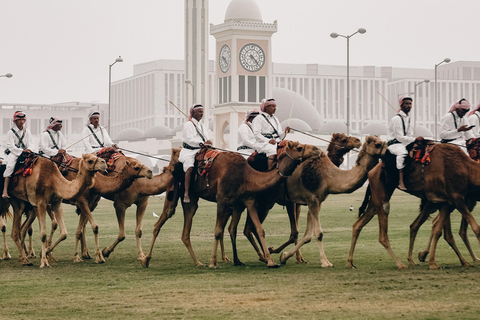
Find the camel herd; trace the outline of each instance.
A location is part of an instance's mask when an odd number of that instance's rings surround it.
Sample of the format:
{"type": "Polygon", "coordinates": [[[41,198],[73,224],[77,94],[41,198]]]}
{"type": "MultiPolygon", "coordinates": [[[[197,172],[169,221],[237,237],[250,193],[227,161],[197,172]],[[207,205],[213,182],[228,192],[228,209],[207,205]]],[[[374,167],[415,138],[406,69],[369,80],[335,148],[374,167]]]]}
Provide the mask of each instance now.
{"type": "MultiPolygon", "coordinates": [[[[3,259],[11,259],[6,240],[6,222],[10,214],[9,207],[13,213],[11,236],[19,252],[19,262],[24,265],[32,265],[30,259],[35,255],[32,245],[32,222],[38,218],[41,243],[40,267],[49,266],[54,260],[53,249],[68,236],[63,217],[62,202],[76,206],[79,220],[75,235],[74,263],[91,258],[86,242],[86,229],[89,222],[95,237],[95,263],[103,263],[125,237],[125,212],[131,205],[136,204],[136,225],[135,232],[138,258],[144,267],[148,267],[152,258],[154,245],[162,227],[175,212],[179,201],[183,207],[184,221],[182,239],[196,267],[204,265],[195,255],[190,238],[191,228],[200,198],[216,203],[217,211],[214,233],[214,244],[209,266],[213,268],[218,267],[217,252],[220,245],[222,262],[230,261],[225,252],[224,233],[228,220],[234,265],[243,265],[237,253],[236,240],[238,226],[242,212],[247,210],[247,219],[243,232],[262,261],[269,267],[279,267],[270,254],[281,253],[279,262],[284,265],[293,254],[299,263],[305,262],[300,252],[301,247],[313,239],[317,240],[322,268],[333,266],[325,254],[323,243],[323,233],[319,218],[321,206],[329,194],[350,193],[361,187],[368,179],[369,184],[359,217],[353,226],[352,240],[347,266],[353,269],[353,254],[358,237],[363,227],[377,214],[380,227],[379,241],[390,254],[399,269],[405,267],[391,249],[387,234],[388,226],[389,200],[398,184],[398,173],[395,168],[395,160],[387,150],[387,143],[375,136],[366,137],[363,146],[359,139],[341,134],[333,134],[326,154],[315,146],[288,141],[277,158],[276,168],[267,172],[259,172],[251,168],[242,155],[234,152],[220,152],[205,175],[197,175],[191,186],[191,198],[189,203],[183,202],[183,172],[177,160],[181,149],[173,148],[170,163],[155,177],[150,170],[136,159],[122,156],[115,159],[115,169],[104,175],[107,165],[105,160],[92,154],[86,154],[73,160],[68,171],[62,175],[55,163],[39,156],[30,175],[18,175],[13,178],[9,189],[10,199],[0,199],[0,229],[3,235],[3,259]],[[119,227],[119,235],[112,245],[100,250],[99,230],[92,213],[102,197],[113,202],[119,227]],[[290,235],[286,242],[277,248],[269,247],[262,224],[275,203],[286,206],[290,225],[290,235]],[[153,237],[146,256],[142,249],[142,221],[150,196],[166,193],[162,214],[154,226],[153,237]],[[360,148],[355,166],[348,170],[339,169],[344,155],[356,148],[360,148]],[[298,221],[302,205],[307,206],[307,223],[304,235],[299,240],[298,221]],[[51,233],[47,235],[47,214],[51,220],[51,233]],[[54,242],[54,233],[58,226],[61,232],[54,242]],[[281,252],[293,242],[295,246],[286,252],[281,252]],[[26,241],[27,233],[29,237],[28,247],[26,241]]],[[[431,149],[429,165],[411,160],[407,165],[408,171],[405,181],[407,192],[421,199],[420,213],[410,227],[409,265],[415,264],[412,257],[414,240],[419,228],[435,211],[440,211],[434,221],[429,246],[418,255],[422,262],[430,252],[429,264],[431,269],[439,268],[435,261],[435,250],[443,230],[447,241],[457,254],[464,268],[472,265],[460,254],[453,238],[450,225],[450,213],[457,208],[463,216],[460,234],[474,261],[480,261],[473,251],[466,235],[466,229],[470,224],[480,244],[480,227],[470,213],[477,200],[475,189],[480,186],[480,163],[471,160],[458,147],[446,144],[438,144],[431,149]]],[[[424,141],[418,139],[416,147],[423,148],[424,141]]]]}

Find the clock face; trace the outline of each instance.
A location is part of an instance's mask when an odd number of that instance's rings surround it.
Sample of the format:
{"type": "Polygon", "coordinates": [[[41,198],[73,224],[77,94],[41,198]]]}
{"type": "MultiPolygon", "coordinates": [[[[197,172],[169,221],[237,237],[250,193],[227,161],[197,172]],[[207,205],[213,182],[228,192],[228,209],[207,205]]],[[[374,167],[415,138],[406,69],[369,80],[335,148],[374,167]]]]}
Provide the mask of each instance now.
{"type": "Polygon", "coordinates": [[[258,44],[250,43],[243,46],[240,51],[239,57],[240,63],[244,69],[251,72],[255,72],[259,70],[264,66],[265,62],[265,54],[262,48],[258,44]]]}
{"type": "Polygon", "coordinates": [[[224,44],[222,47],[219,54],[219,62],[220,70],[224,73],[225,73],[229,70],[231,63],[231,51],[228,45],[224,44]]]}

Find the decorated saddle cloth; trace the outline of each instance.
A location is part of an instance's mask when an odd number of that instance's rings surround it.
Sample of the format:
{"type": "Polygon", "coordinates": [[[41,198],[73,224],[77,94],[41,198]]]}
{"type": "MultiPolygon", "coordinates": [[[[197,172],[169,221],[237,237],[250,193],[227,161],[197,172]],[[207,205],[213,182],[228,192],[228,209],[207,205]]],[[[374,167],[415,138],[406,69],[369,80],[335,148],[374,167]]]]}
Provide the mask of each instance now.
{"type": "Polygon", "coordinates": [[[52,157],[51,158],[51,159],[58,167],[60,171],[63,176],[66,176],[69,170],[73,170],[70,167],[74,157],[66,153],[62,154],[58,154],[52,157]]]}
{"type": "Polygon", "coordinates": [[[431,162],[430,156],[430,152],[432,151],[435,144],[434,141],[430,140],[426,140],[422,137],[417,137],[413,144],[413,147],[409,154],[412,159],[416,162],[420,162],[423,164],[427,165],[431,162]]]}
{"type": "Polygon", "coordinates": [[[200,151],[197,153],[195,158],[196,162],[197,169],[200,176],[204,176],[203,175],[208,173],[212,165],[214,160],[220,152],[220,151],[215,149],[211,149],[207,147],[202,147],[200,151]]]}
{"type": "Polygon", "coordinates": [[[14,170],[14,174],[12,175],[20,175],[27,176],[31,175],[36,162],[38,158],[38,155],[30,151],[23,151],[21,155],[18,157],[14,170]]]}
{"type": "Polygon", "coordinates": [[[109,173],[115,171],[115,161],[120,157],[125,156],[122,152],[115,148],[111,147],[105,147],[96,153],[97,157],[104,159],[107,165],[107,172],[109,173]]]}

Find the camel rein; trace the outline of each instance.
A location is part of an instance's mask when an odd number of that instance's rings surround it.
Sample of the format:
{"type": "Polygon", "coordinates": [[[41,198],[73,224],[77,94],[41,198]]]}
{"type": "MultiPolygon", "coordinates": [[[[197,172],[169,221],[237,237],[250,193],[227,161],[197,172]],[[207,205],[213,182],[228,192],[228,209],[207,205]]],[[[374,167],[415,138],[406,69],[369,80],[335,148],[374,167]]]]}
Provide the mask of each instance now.
{"type": "MultiPolygon", "coordinates": [[[[331,140],[327,140],[310,134],[300,130],[298,130],[294,128],[289,128],[292,130],[303,134],[314,138],[325,142],[332,143],[332,141],[331,140]]],[[[342,149],[346,149],[346,148],[338,144],[334,143],[334,145],[342,149]]],[[[353,149],[353,151],[360,152],[354,149],[353,149]]]]}

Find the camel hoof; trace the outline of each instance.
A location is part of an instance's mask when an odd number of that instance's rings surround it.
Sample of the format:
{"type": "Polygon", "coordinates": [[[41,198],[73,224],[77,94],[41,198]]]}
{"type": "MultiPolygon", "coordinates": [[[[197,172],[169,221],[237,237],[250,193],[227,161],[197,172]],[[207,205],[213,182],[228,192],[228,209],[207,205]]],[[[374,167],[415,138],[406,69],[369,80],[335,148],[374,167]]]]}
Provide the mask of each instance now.
{"type": "Polygon", "coordinates": [[[87,253],[82,253],[82,257],[83,259],[87,259],[88,260],[93,258],[90,256],[89,252],[85,252],[87,253]]]}
{"type": "Polygon", "coordinates": [[[403,264],[399,264],[398,267],[398,269],[408,269],[406,268],[408,267],[403,264]]]}
{"type": "Polygon", "coordinates": [[[111,252],[107,249],[109,248],[105,248],[102,250],[102,254],[104,258],[108,258],[111,252]]]}
{"type": "Polygon", "coordinates": [[[427,251],[422,251],[418,253],[418,258],[420,262],[425,262],[427,255],[428,257],[429,252],[427,251]]]}
{"type": "Polygon", "coordinates": [[[286,253],[284,252],[282,252],[280,258],[280,263],[283,265],[285,265],[287,260],[286,255],[286,253]]]}
{"type": "Polygon", "coordinates": [[[473,267],[473,265],[465,261],[462,265],[463,268],[467,269],[473,267]]]}
{"type": "Polygon", "coordinates": [[[232,261],[226,256],[223,256],[225,257],[222,257],[222,261],[225,263],[230,262],[232,261]]]}
{"type": "Polygon", "coordinates": [[[96,255],[95,263],[97,264],[101,264],[106,262],[102,255],[101,254],[97,254],[99,255],[96,255]]]}
{"type": "Polygon", "coordinates": [[[212,264],[209,265],[209,268],[214,269],[218,269],[219,268],[218,265],[212,263],[212,264]]]}
{"type": "Polygon", "coordinates": [[[149,266],[149,262],[151,258],[152,257],[145,257],[145,258],[141,260],[141,264],[144,268],[148,268],[149,266]]]}
{"type": "Polygon", "coordinates": [[[272,268],[273,269],[278,268],[282,265],[276,264],[278,263],[274,263],[271,265],[267,265],[268,268],[272,268]]]}
{"type": "Polygon", "coordinates": [[[234,263],[234,266],[245,266],[245,264],[241,262],[241,261],[237,259],[234,263]]]}
{"type": "Polygon", "coordinates": [[[8,251],[4,252],[4,256],[3,254],[2,260],[7,260],[11,259],[11,256],[9,252],[8,251]]]}
{"type": "Polygon", "coordinates": [[[27,258],[36,258],[36,255],[34,250],[32,249],[33,250],[29,252],[27,256],[29,257],[27,258]]]}
{"type": "Polygon", "coordinates": [[[322,263],[321,266],[323,268],[333,268],[334,266],[332,263],[328,262],[326,263],[322,263]]]}
{"type": "Polygon", "coordinates": [[[196,264],[195,262],[195,267],[203,267],[206,265],[202,264],[204,263],[198,262],[196,264]]]}
{"type": "Polygon", "coordinates": [[[33,266],[33,262],[32,264],[28,259],[24,258],[26,259],[22,259],[22,265],[25,266],[33,266]]]}
{"type": "Polygon", "coordinates": [[[73,260],[74,264],[75,263],[83,262],[83,261],[78,254],[75,254],[73,260]]]}

